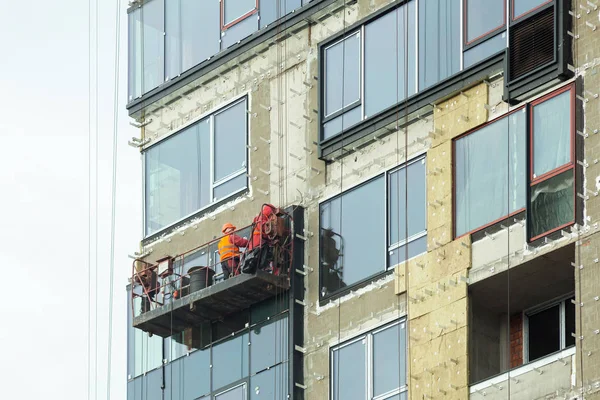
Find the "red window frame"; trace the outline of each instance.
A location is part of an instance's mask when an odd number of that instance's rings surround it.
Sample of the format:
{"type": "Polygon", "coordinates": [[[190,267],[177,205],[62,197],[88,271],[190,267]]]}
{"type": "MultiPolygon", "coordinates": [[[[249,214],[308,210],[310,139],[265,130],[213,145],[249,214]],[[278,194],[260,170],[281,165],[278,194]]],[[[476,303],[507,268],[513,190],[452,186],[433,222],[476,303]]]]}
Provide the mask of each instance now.
{"type": "Polygon", "coordinates": [[[501,30],[506,27],[507,22],[507,18],[506,1],[503,0],[503,23],[487,32],[469,41],[468,38],[468,0],[463,0],[463,24],[464,44],[468,46],[473,43],[480,39],[493,34],[501,30]]]}
{"type": "Polygon", "coordinates": [[[514,15],[514,1],[516,0],[511,0],[511,21],[515,21],[525,16],[534,12],[548,4],[553,2],[555,0],[547,0],[541,4],[517,16],[514,15]]]}
{"type": "MultiPolygon", "coordinates": [[[[540,183],[572,169],[574,178],[576,180],[575,161],[575,144],[576,122],[575,118],[576,110],[576,92],[575,83],[571,83],[544,96],[530,103],[529,138],[530,142],[529,163],[530,168],[529,181],[529,185],[530,189],[540,183]],[[534,148],[535,144],[533,138],[534,133],[533,114],[533,109],[538,105],[570,90],[570,148],[570,161],[567,163],[537,177],[533,178],[534,148]]],[[[573,188],[574,206],[573,213],[573,219],[569,222],[533,237],[529,239],[530,242],[569,226],[575,222],[576,214],[576,190],[577,186],[575,181],[573,188]]]]}
{"type": "Polygon", "coordinates": [[[526,206],[520,209],[510,212],[506,215],[479,227],[473,229],[458,236],[456,234],[456,220],[455,216],[456,204],[456,189],[455,185],[456,179],[456,168],[455,143],[459,140],[480,130],[489,125],[499,121],[504,118],[508,118],[511,114],[523,111],[528,105],[524,105],[505,114],[495,118],[487,122],[472,129],[465,133],[458,136],[452,140],[452,185],[452,231],[456,240],[463,237],[483,230],[506,219],[522,213],[527,209],[526,206]]]}
{"type": "Polygon", "coordinates": [[[226,24],[225,21],[225,1],[237,1],[235,0],[220,0],[221,16],[221,30],[224,31],[228,29],[234,25],[255,14],[258,13],[259,5],[259,0],[255,0],[255,6],[253,10],[251,10],[245,14],[226,24]]]}

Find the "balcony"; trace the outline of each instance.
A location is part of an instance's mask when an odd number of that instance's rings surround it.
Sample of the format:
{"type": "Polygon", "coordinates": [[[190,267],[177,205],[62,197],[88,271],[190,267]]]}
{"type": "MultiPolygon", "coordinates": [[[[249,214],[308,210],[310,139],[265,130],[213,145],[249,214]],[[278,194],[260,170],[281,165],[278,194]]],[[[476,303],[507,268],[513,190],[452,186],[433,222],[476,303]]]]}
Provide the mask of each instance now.
{"type": "Polygon", "coordinates": [[[281,209],[273,208],[274,212],[267,217],[261,212],[253,224],[223,236],[219,237],[177,256],[164,258],[152,264],[136,259],[132,269],[132,287],[133,327],[165,338],[189,328],[199,328],[206,322],[222,321],[266,299],[283,294],[289,290],[294,252],[294,232],[302,227],[295,226],[291,216],[281,209]],[[250,238],[246,248],[240,247],[239,262],[233,263],[234,271],[227,279],[227,264],[224,269],[218,251],[219,240],[234,234],[240,238],[250,238]]]}

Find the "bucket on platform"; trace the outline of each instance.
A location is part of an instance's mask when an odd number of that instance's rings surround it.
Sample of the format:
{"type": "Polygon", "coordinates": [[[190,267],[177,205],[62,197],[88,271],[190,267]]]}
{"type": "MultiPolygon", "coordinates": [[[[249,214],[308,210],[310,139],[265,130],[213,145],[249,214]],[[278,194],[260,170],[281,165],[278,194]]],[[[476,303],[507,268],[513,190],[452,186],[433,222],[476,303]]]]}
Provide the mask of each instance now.
{"type": "Polygon", "coordinates": [[[215,272],[212,268],[199,266],[190,268],[188,272],[190,279],[189,289],[190,293],[198,291],[212,285],[215,272]]]}

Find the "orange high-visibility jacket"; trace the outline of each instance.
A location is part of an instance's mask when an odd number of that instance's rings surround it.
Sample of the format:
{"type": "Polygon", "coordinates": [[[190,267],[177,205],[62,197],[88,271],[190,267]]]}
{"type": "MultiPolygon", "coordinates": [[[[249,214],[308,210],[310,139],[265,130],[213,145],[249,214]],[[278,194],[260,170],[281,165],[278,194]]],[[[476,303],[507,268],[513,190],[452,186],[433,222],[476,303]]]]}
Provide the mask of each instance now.
{"type": "Polygon", "coordinates": [[[248,247],[248,240],[234,234],[229,235],[225,236],[219,241],[218,246],[218,251],[220,256],[221,262],[231,258],[240,256],[240,252],[239,247],[248,247]]]}

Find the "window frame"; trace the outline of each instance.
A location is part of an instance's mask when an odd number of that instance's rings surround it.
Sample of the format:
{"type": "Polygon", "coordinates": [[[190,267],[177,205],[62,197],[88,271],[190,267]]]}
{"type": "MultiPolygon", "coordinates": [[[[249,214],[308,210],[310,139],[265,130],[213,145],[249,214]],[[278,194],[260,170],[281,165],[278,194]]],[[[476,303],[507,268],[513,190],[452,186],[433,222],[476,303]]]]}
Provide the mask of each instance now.
{"type": "Polygon", "coordinates": [[[568,222],[535,236],[529,236],[529,243],[574,224],[577,217],[577,203],[576,199],[577,185],[577,172],[575,168],[576,162],[576,139],[575,135],[576,129],[576,83],[572,82],[549,93],[529,103],[528,139],[529,151],[529,160],[528,164],[529,170],[527,186],[528,186],[527,204],[528,216],[528,223],[532,222],[529,214],[531,198],[531,191],[533,187],[545,181],[570,170],[573,172],[573,180],[574,178],[573,191],[574,204],[573,211],[573,218],[568,222]],[[534,133],[533,118],[533,111],[534,107],[566,92],[570,91],[570,160],[569,162],[543,174],[534,178],[533,176],[534,150],[534,144],[533,137],[534,133]]]}
{"type": "Polygon", "coordinates": [[[511,22],[515,22],[526,16],[529,16],[534,14],[538,11],[539,11],[549,4],[554,2],[554,0],[547,0],[535,7],[523,13],[516,16],[514,14],[514,8],[515,10],[514,4],[515,0],[510,0],[510,6],[511,22]]]}
{"type": "MultiPolygon", "coordinates": [[[[523,334],[523,365],[531,362],[529,359],[529,317],[554,307],[559,306],[559,326],[560,346],[557,352],[559,352],[574,346],[566,346],[566,328],[566,303],[574,297],[576,293],[572,292],[571,293],[564,295],[549,301],[530,308],[523,311],[523,320],[522,324],[523,334]]],[[[551,353],[538,359],[539,360],[551,355],[551,353]]],[[[576,321],[575,324],[577,326],[576,321]]]]}
{"type": "MultiPolygon", "coordinates": [[[[227,0],[220,0],[220,8],[221,12],[220,19],[220,23],[221,31],[223,32],[232,27],[238,23],[255,14],[259,12],[259,0],[255,0],[255,5],[253,9],[238,17],[237,17],[230,22],[226,22],[225,17],[225,3],[227,0]]],[[[228,0],[230,1],[234,1],[236,0],[228,0]]]]}
{"type": "MultiPolygon", "coordinates": [[[[456,137],[452,141],[452,175],[453,179],[452,210],[452,229],[455,240],[465,236],[474,234],[500,222],[517,215],[527,210],[527,206],[528,196],[526,195],[526,201],[524,207],[509,213],[508,214],[477,228],[471,230],[460,235],[456,235],[456,188],[455,184],[456,180],[456,147],[455,143],[460,139],[475,133],[487,126],[500,121],[504,118],[508,118],[512,114],[524,111],[525,109],[527,113],[528,104],[526,104],[519,107],[493,119],[468,131],[467,132],[456,137]]],[[[529,112],[526,118],[529,119],[529,112]]],[[[526,162],[527,167],[527,159],[526,162]]]]}
{"type": "MultiPolygon", "coordinates": [[[[373,355],[373,336],[376,334],[396,326],[400,326],[400,329],[404,329],[405,335],[405,340],[408,340],[408,336],[406,322],[406,315],[396,320],[380,325],[363,332],[336,345],[330,347],[329,352],[329,371],[330,375],[329,382],[329,399],[334,400],[334,389],[335,385],[333,381],[335,377],[334,366],[334,353],[347,346],[355,343],[359,341],[366,341],[365,358],[365,371],[367,376],[365,378],[366,388],[365,398],[369,400],[384,400],[403,393],[408,393],[408,386],[409,378],[407,373],[405,378],[406,384],[391,391],[378,396],[374,396],[374,379],[375,369],[373,355]]],[[[409,361],[405,352],[405,361],[408,365],[409,361]]]]}
{"type": "Polygon", "coordinates": [[[464,45],[461,54],[461,60],[463,56],[462,54],[467,50],[477,44],[481,43],[490,38],[506,30],[507,22],[507,7],[506,0],[502,0],[503,4],[503,22],[501,25],[497,26],[477,37],[471,40],[468,39],[468,4],[469,0],[462,0],[462,8],[463,36],[464,40],[463,41],[464,45]]]}
{"type": "MultiPolygon", "coordinates": [[[[400,242],[393,245],[388,245],[389,241],[389,206],[390,202],[389,187],[389,178],[392,173],[422,160],[426,163],[428,153],[424,150],[417,153],[409,160],[379,173],[341,192],[321,200],[318,205],[319,209],[319,301],[329,301],[343,295],[352,289],[372,281],[377,277],[388,273],[394,269],[395,265],[390,265],[389,256],[389,251],[394,249],[411,243],[419,239],[428,234],[428,230],[421,232],[410,237],[408,241],[405,238],[405,243],[400,242]],[[373,181],[379,178],[384,178],[385,211],[384,216],[385,224],[383,228],[385,231],[384,256],[385,258],[384,269],[359,281],[355,282],[328,294],[323,296],[320,288],[324,287],[321,272],[321,255],[322,249],[321,228],[321,210],[324,205],[373,181]],[[394,245],[398,246],[391,249],[394,245]]],[[[420,256],[425,253],[420,253],[403,261],[401,264],[420,256]]],[[[425,214],[425,225],[427,228],[427,214],[425,214]]],[[[425,173],[425,184],[427,184],[427,173],[425,173]]],[[[424,202],[427,202],[427,194],[424,202]]]]}
{"type": "Polygon", "coordinates": [[[250,181],[246,178],[246,184],[244,188],[239,189],[220,199],[215,200],[214,189],[244,174],[248,173],[250,158],[248,148],[250,133],[250,123],[248,115],[249,97],[246,93],[213,111],[204,114],[188,123],[181,126],[177,131],[170,133],[154,143],[142,149],[142,188],[143,234],[144,239],[157,235],[194,216],[220,203],[228,200],[249,189],[250,185],[250,181]],[[150,149],[162,143],[196,124],[201,123],[210,119],[210,176],[211,180],[210,185],[210,197],[211,201],[206,205],[174,221],[151,233],[148,233],[146,198],[146,191],[147,187],[146,182],[147,175],[146,156],[146,152],[150,149]],[[232,173],[216,182],[214,180],[214,116],[215,116],[243,102],[246,102],[246,111],[244,120],[246,133],[244,145],[245,149],[245,170],[241,169],[232,173]]]}

